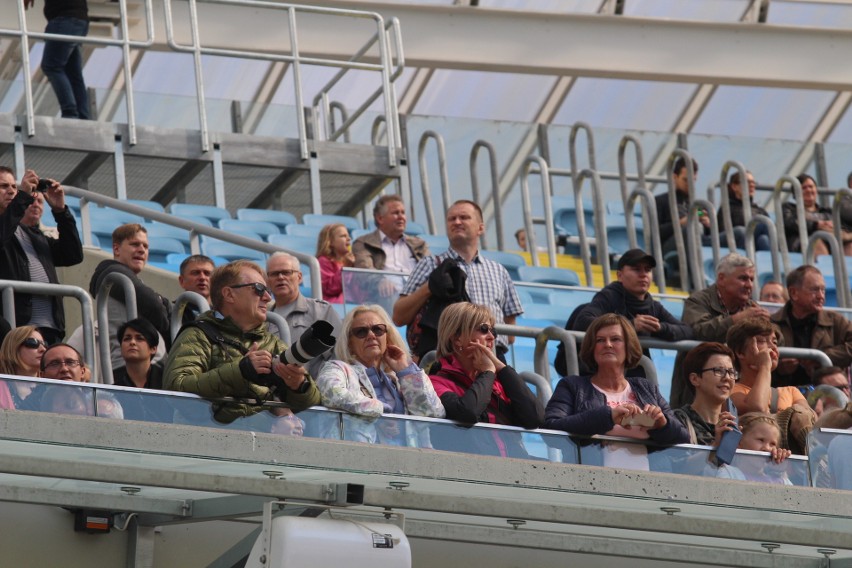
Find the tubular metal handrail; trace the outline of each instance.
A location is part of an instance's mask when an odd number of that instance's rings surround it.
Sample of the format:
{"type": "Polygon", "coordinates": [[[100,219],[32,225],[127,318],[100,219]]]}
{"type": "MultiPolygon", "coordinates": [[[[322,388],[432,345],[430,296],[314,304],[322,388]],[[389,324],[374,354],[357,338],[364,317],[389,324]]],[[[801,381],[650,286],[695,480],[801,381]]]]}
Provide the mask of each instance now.
{"type": "Polygon", "coordinates": [[[204,313],[210,309],[208,301],[198,293],[190,291],[184,291],[175,299],[170,312],[170,332],[171,340],[174,341],[183,325],[183,318],[184,312],[188,304],[194,305],[200,313],[204,313]]]}
{"type": "MultiPolygon", "coordinates": [[[[687,219],[687,242],[690,252],[689,259],[690,267],[689,271],[693,276],[692,291],[705,289],[706,285],[706,276],[703,266],[703,256],[700,252],[702,248],[699,231],[702,231],[702,225],[699,220],[705,210],[712,210],[712,204],[706,200],[697,199],[690,202],[687,219]]],[[[711,234],[711,245],[713,250],[714,266],[718,265],[721,255],[719,242],[718,219],[713,215],[709,215],[711,234]]]]}
{"type": "MultiPolygon", "coordinates": [[[[794,198],[798,204],[802,202],[802,194],[800,182],[795,177],[788,175],[784,175],[779,178],[775,185],[771,199],[775,206],[776,222],[778,229],[779,250],[781,255],[784,273],[789,273],[792,269],[789,256],[789,243],[787,242],[783,211],[783,203],[781,197],[784,188],[787,183],[791,185],[794,198]]],[[[797,207],[797,217],[800,240],[801,243],[807,243],[807,234],[803,208],[797,207]]]]}
{"type": "Polygon", "coordinates": [[[98,327],[98,335],[97,339],[100,368],[100,380],[93,376],[93,381],[108,384],[114,384],[111,354],[108,303],[112,287],[117,284],[121,287],[124,295],[125,321],[129,321],[137,318],[138,314],[135,289],[129,277],[119,272],[111,272],[104,277],[96,294],[96,303],[98,327]]]}
{"type": "Polygon", "coordinates": [[[88,210],[89,202],[123,211],[161,223],[179,227],[190,232],[190,244],[193,254],[200,254],[200,234],[209,237],[249,248],[269,254],[279,251],[284,251],[296,257],[300,262],[309,265],[312,297],[322,299],[322,287],[319,263],[315,256],[285,249],[281,247],[190,221],[171,215],[122,201],[93,192],[70,186],[63,186],[66,194],[81,198],[81,234],[85,245],[92,245],[90,216],[88,210]]]}
{"type": "MultiPolygon", "coordinates": [[[[492,199],[494,206],[494,217],[497,239],[497,250],[504,251],[502,208],[500,204],[499,176],[495,146],[489,142],[482,140],[477,140],[472,147],[469,161],[473,202],[482,204],[478,173],[476,165],[480,149],[485,149],[488,153],[491,179],[492,199]]],[[[481,245],[483,249],[488,249],[487,232],[481,236],[481,245]]],[[[533,263],[537,265],[536,255],[533,253],[533,263]]]]}
{"type": "Polygon", "coordinates": [[[342,68],[321,90],[313,99],[312,111],[318,124],[320,123],[319,114],[321,108],[326,120],[322,122],[326,139],[335,140],[342,134],[349,136],[349,127],[366,112],[370,105],[382,95],[390,104],[385,105],[385,122],[391,125],[391,135],[388,141],[388,149],[390,153],[389,167],[396,166],[396,149],[401,147],[401,133],[395,91],[389,87],[402,73],[404,66],[404,59],[399,19],[391,18],[379,31],[351,58],[350,62],[356,61],[378,42],[381,55],[383,80],[381,87],[373,92],[351,116],[344,116],[344,122],[338,127],[334,127],[332,109],[337,102],[329,103],[329,92],[343,77],[350,68],[342,68]],[[387,35],[393,37],[393,43],[397,56],[397,64],[392,72],[387,72],[393,63],[390,53],[390,43],[387,35]]]}
{"type": "Polygon", "coordinates": [[[446,217],[446,211],[450,203],[449,180],[447,165],[445,144],[442,136],[433,130],[427,130],[422,135],[418,147],[418,159],[421,181],[422,192],[429,230],[431,234],[437,234],[437,227],[432,202],[432,197],[428,177],[425,150],[427,142],[432,138],[435,142],[438,153],[438,164],[442,188],[443,206],[444,217],[446,217]]]}
{"type": "MultiPolygon", "coordinates": [[[[521,187],[524,225],[527,236],[527,247],[534,267],[539,265],[534,227],[534,222],[542,222],[540,218],[533,219],[528,180],[533,164],[538,165],[542,186],[542,199],[544,210],[544,216],[543,220],[546,230],[547,245],[549,262],[551,267],[557,267],[554,224],[551,197],[550,176],[547,163],[541,156],[530,156],[525,160],[521,175],[521,187]]],[[[591,267],[589,266],[587,273],[587,279],[590,274],[591,267]]],[[[495,191],[499,189],[495,185],[495,191]]]]}
{"type": "Polygon", "coordinates": [[[83,289],[76,286],[38,282],[29,282],[10,280],[0,280],[0,294],[2,294],[3,316],[13,329],[17,326],[14,301],[14,293],[20,293],[68,297],[72,297],[80,302],[83,337],[83,359],[91,367],[95,360],[95,346],[93,318],[93,302],[91,296],[83,289]]]}
{"type": "Polygon", "coordinates": [[[642,148],[640,141],[632,135],[626,135],[620,140],[618,152],[619,180],[624,207],[626,228],[631,248],[637,248],[638,244],[633,212],[637,202],[641,200],[644,206],[641,210],[644,226],[655,229],[644,233],[645,239],[642,248],[646,250],[649,242],[651,243],[651,253],[657,261],[654,269],[655,279],[661,292],[666,293],[664,262],[662,254],[662,246],[658,229],[658,216],[654,196],[647,187],[642,148]],[[627,173],[625,155],[628,144],[632,144],[635,150],[635,156],[637,175],[631,176],[627,173]],[[637,185],[632,191],[628,191],[627,183],[629,179],[635,179],[637,185]]]}
{"type": "Polygon", "coordinates": [[[596,253],[598,264],[601,266],[605,285],[611,284],[611,277],[608,250],[608,242],[604,217],[604,203],[602,183],[596,171],[591,169],[583,169],[576,173],[573,179],[573,184],[577,224],[586,278],[586,285],[591,286],[593,282],[590,260],[591,256],[590,245],[586,234],[585,217],[581,194],[583,183],[586,179],[590,179],[592,187],[593,214],[596,234],[595,239],[596,253]]]}
{"type": "MultiPolygon", "coordinates": [[[[669,209],[671,222],[673,226],[673,236],[675,240],[682,289],[692,292],[689,270],[689,260],[685,246],[683,232],[680,226],[676,192],[673,175],[667,176],[669,209]]],[[[667,172],[673,172],[674,163],[678,158],[682,158],[687,169],[688,185],[688,196],[687,203],[691,204],[695,197],[695,188],[694,181],[695,173],[692,156],[683,148],[676,148],[670,153],[667,165],[667,172]]],[[[718,243],[718,236],[713,242],[718,243]]]]}
{"type": "Polygon", "coordinates": [[[835,239],[839,246],[831,249],[835,267],[835,285],[837,290],[844,290],[843,294],[846,298],[846,303],[844,307],[852,307],[852,288],[850,288],[847,268],[844,256],[845,252],[842,246],[843,241],[842,232],[842,225],[841,214],[842,202],[844,198],[848,198],[852,199],[852,191],[848,188],[841,188],[836,192],[832,209],[833,226],[835,239]],[[837,274],[841,274],[842,286],[837,286],[837,274]],[[840,269],[839,273],[836,271],[840,269]]]}
{"type": "MultiPolygon", "coordinates": [[[[204,91],[201,55],[211,55],[292,63],[301,158],[306,161],[309,157],[307,126],[303,110],[305,106],[300,67],[304,64],[374,71],[382,73],[382,91],[389,123],[393,131],[397,131],[396,103],[390,83],[392,75],[388,40],[383,18],[376,13],[278,3],[259,0],[203,0],[208,3],[286,11],[288,16],[289,51],[292,55],[266,53],[252,50],[205,47],[201,45],[197,11],[198,0],[189,0],[191,45],[180,44],[175,36],[172,1],[164,0],[166,37],[168,45],[175,51],[193,54],[202,151],[209,152],[210,145],[206,114],[206,102],[204,91]],[[377,64],[356,61],[357,55],[348,61],[301,56],[299,49],[296,20],[296,12],[363,19],[370,19],[375,22],[376,32],[364,49],[369,49],[374,41],[378,41],[381,62],[377,64]]],[[[395,132],[388,140],[389,159],[391,167],[396,165],[396,143],[401,137],[395,132]]],[[[401,60],[401,41],[396,47],[401,60]]],[[[400,35],[397,31],[393,36],[395,41],[399,41],[400,35]]],[[[345,130],[348,124],[344,123],[338,130],[345,130]]],[[[334,77],[331,82],[335,84],[339,77],[334,77]]]]}
{"type": "Polygon", "coordinates": [[[721,189],[721,194],[720,198],[724,231],[729,250],[732,252],[736,251],[736,245],[730,209],[730,199],[726,190],[729,170],[735,168],[738,173],[742,190],[743,219],[752,219],[751,204],[751,200],[747,180],[747,171],[744,165],[740,161],[729,160],[723,166],[720,173],[719,186],[721,189]]]}
{"type": "Polygon", "coordinates": [[[144,0],[146,29],[146,39],[142,41],[129,39],[129,35],[126,0],[119,0],[121,39],[115,39],[32,32],[27,29],[24,2],[17,3],[19,29],[0,28],[0,37],[12,37],[19,38],[21,46],[21,60],[24,89],[26,125],[27,135],[31,137],[35,135],[34,106],[30,60],[30,39],[46,40],[106,46],[114,46],[122,48],[122,59],[126,96],[129,143],[134,146],[137,142],[136,129],[136,122],[130,52],[130,48],[143,49],[152,46],[154,42],[154,26],[152,0],[144,0]]]}

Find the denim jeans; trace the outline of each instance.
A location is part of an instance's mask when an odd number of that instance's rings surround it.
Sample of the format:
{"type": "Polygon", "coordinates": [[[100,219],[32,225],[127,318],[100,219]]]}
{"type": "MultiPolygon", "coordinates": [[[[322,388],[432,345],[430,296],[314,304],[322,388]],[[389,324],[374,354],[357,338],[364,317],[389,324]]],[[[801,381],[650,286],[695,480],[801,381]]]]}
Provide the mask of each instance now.
{"type": "MultiPolygon", "coordinates": [[[[82,63],[81,44],[73,42],[45,40],[41,69],[50,82],[60,105],[62,117],[90,119],[88,97],[82,71],[82,63]]],[[[47,33],[85,37],[88,33],[89,21],[66,17],[58,17],[48,21],[45,31],[47,33]]]]}

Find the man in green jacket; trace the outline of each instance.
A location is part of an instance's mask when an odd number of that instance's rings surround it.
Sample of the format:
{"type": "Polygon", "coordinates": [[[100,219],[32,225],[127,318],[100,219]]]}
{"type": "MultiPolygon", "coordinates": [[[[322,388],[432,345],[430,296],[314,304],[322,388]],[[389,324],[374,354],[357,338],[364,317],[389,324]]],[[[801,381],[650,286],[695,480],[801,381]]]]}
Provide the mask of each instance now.
{"type": "MultiPolygon", "coordinates": [[[[176,339],[167,359],[164,372],[165,389],[194,393],[207,398],[233,397],[261,402],[277,399],[290,405],[296,411],[320,404],[320,395],[314,382],[302,366],[282,363],[276,358],[288,348],[279,338],[268,331],[266,323],[267,305],[272,298],[262,269],[252,261],[239,260],[217,268],[211,276],[210,299],[213,309],[201,315],[195,325],[185,328],[176,339]]],[[[262,409],[257,404],[233,403],[214,408],[214,417],[221,422],[231,422],[239,417],[253,415],[262,409]]]]}

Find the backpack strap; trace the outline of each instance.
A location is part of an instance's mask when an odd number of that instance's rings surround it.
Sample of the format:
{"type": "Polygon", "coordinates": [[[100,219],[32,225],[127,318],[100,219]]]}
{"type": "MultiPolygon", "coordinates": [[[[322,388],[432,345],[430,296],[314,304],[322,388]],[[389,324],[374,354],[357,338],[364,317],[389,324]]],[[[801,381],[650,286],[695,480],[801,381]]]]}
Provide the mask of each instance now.
{"type": "Polygon", "coordinates": [[[778,389],[774,387],[770,387],[771,395],[770,407],[769,412],[774,415],[777,411],[778,399],[779,396],[778,389]]]}
{"type": "Polygon", "coordinates": [[[243,355],[248,354],[248,349],[239,342],[231,338],[225,338],[217,328],[208,322],[195,320],[187,323],[181,327],[178,336],[185,330],[191,327],[196,327],[202,331],[211,342],[217,344],[225,352],[225,347],[230,346],[238,350],[243,355]]]}

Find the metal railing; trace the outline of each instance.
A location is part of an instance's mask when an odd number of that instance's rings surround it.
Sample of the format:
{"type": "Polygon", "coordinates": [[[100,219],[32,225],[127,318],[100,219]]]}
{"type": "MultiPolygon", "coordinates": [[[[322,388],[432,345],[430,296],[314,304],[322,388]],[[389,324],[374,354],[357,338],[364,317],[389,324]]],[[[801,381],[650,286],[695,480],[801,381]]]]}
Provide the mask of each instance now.
{"type": "MultiPolygon", "coordinates": [[[[389,128],[393,134],[388,137],[389,166],[396,166],[397,144],[400,140],[395,96],[391,84],[392,79],[400,75],[402,63],[402,49],[398,23],[394,19],[386,26],[382,16],[377,13],[277,3],[258,0],[204,0],[204,3],[258,8],[266,10],[286,11],[288,16],[287,33],[289,40],[289,54],[275,53],[241,49],[227,49],[201,46],[198,19],[198,0],[189,0],[191,45],[180,44],[175,36],[172,1],[164,0],[166,37],[169,46],[175,51],[192,54],[193,58],[201,137],[201,149],[206,153],[210,149],[201,55],[211,55],[287,63],[292,65],[301,159],[306,160],[310,157],[306,121],[303,111],[305,104],[301,73],[301,65],[314,65],[341,68],[341,72],[330,81],[317,96],[315,107],[322,99],[328,122],[330,115],[327,94],[346,70],[353,69],[379,72],[382,76],[381,87],[389,128]],[[376,28],[375,33],[349,61],[301,56],[296,21],[297,12],[335,17],[374,20],[376,28]],[[381,61],[377,64],[358,61],[374,44],[378,46],[381,61]],[[391,37],[393,38],[399,62],[398,69],[394,70],[390,49],[391,37]]],[[[379,96],[375,94],[334,133],[335,138],[379,96]]]]}
{"type": "Polygon", "coordinates": [[[84,245],[92,246],[89,204],[93,203],[103,206],[127,212],[150,220],[184,229],[190,233],[190,246],[193,254],[201,254],[200,236],[206,236],[269,254],[279,251],[284,251],[294,256],[310,268],[311,293],[314,298],[322,299],[322,288],[319,262],[315,256],[287,249],[244,236],[234,234],[198,223],[182,219],[176,216],[164,213],[82,189],[70,186],[63,186],[67,194],[80,198],[81,220],[81,234],[84,245]]]}
{"type": "Polygon", "coordinates": [[[12,280],[0,280],[0,294],[2,294],[3,316],[13,329],[17,326],[15,312],[14,297],[15,293],[68,297],[76,299],[80,304],[83,335],[83,359],[91,367],[95,360],[95,351],[93,303],[91,296],[83,289],[76,286],[48,283],[16,281],[12,280]]]}
{"type": "Polygon", "coordinates": [[[25,102],[26,132],[28,136],[35,136],[34,105],[32,83],[32,74],[30,64],[30,39],[79,43],[87,45],[114,46],[122,48],[122,62],[125,84],[129,141],[132,146],[136,144],[136,124],[131,57],[130,49],[146,49],[154,44],[154,26],[152,0],[144,0],[144,7],[146,27],[146,40],[130,40],[129,33],[126,0],[119,0],[121,39],[115,39],[49,34],[27,30],[24,2],[17,3],[19,29],[0,28],[0,37],[18,38],[20,42],[22,70],[25,102]]]}

